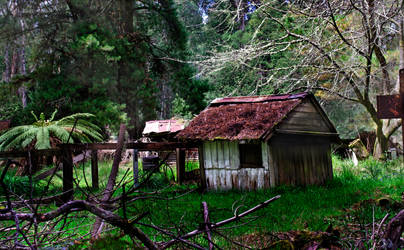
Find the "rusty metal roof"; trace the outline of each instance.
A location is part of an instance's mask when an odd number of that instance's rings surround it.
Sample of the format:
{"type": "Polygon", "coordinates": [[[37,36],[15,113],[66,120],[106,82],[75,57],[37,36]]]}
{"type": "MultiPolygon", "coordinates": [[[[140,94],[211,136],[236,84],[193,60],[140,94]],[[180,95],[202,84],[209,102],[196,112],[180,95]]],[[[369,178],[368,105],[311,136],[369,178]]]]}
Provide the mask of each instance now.
{"type": "Polygon", "coordinates": [[[189,126],[180,132],[176,137],[180,139],[210,140],[221,139],[232,140],[255,139],[260,139],[265,134],[270,131],[287,116],[286,115],[302,102],[302,100],[312,94],[306,93],[301,93],[297,94],[264,96],[228,97],[214,100],[209,106],[190,122],[189,126]]]}
{"type": "Polygon", "coordinates": [[[211,102],[210,106],[215,106],[224,104],[239,103],[254,103],[272,101],[278,101],[296,99],[307,97],[308,93],[304,92],[303,93],[291,94],[276,95],[258,96],[246,96],[230,97],[218,98],[211,102]]]}
{"type": "Polygon", "coordinates": [[[153,134],[170,133],[175,133],[185,128],[186,121],[182,119],[171,119],[169,120],[159,120],[147,121],[144,128],[143,133],[145,135],[153,134]]]}

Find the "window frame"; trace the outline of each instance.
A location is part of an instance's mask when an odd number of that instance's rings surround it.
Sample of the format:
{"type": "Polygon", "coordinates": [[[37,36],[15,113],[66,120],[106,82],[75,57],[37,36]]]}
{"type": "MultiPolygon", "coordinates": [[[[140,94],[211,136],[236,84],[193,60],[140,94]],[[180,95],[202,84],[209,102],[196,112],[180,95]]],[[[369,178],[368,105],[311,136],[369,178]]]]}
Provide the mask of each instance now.
{"type": "Polygon", "coordinates": [[[239,151],[240,169],[243,168],[264,168],[263,163],[262,150],[262,146],[261,142],[245,142],[241,141],[238,143],[239,151]],[[247,162],[246,156],[247,154],[254,155],[256,160],[255,162],[247,162]],[[257,152],[258,150],[259,154],[257,152]]]}

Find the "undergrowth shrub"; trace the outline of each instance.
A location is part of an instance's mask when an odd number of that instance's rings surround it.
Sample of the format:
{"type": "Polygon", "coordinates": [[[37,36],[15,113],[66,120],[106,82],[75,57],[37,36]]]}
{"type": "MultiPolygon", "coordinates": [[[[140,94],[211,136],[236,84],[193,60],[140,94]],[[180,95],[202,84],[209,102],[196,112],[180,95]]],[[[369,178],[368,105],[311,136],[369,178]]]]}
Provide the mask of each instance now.
{"type": "Polygon", "coordinates": [[[385,167],[385,163],[383,162],[378,161],[371,157],[368,158],[363,161],[359,163],[361,164],[359,165],[363,166],[363,170],[365,174],[366,174],[371,178],[376,179],[382,175],[384,171],[383,171],[385,167]]]}
{"type": "MultiPolygon", "coordinates": [[[[3,180],[8,190],[15,194],[20,195],[26,195],[30,194],[30,190],[31,190],[30,186],[29,177],[27,176],[17,176],[16,174],[16,170],[11,169],[7,172],[3,180]]],[[[37,182],[33,180],[33,186],[34,194],[40,193],[42,189],[42,186],[37,182]]],[[[0,194],[5,194],[5,189],[4,191],[1,187],[0,192],[0,194]]]]}
{"type": "Polygon", "coordinates": [[[144,187],[148,189],[158,189],[163,187],[169,184],[169,181],[166,176],[162,173],[154,173],[147,182],[146,181],[144,187]]]}
{"type": "Polygon", "coordinates": [[[400,160],[396,160],[380,161],[370,157],[364,160],[360,161],[356,167],[350,159],[341,159],[337,156],[333,156],[333,160],[334,176],[341,179],[343,182],[352,181],[360,179],[367,179],[382,180],[391,179],[395,177],[402,176],[404,173],[404,169],[401,164],[400,160]]]}

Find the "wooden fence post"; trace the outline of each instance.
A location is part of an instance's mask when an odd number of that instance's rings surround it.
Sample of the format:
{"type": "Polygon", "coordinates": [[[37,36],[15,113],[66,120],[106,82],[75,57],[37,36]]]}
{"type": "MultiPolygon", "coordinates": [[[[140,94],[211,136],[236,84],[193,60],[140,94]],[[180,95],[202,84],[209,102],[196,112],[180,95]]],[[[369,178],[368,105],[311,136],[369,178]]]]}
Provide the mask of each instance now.
{"type": "Polygon", "coordinates": [[[62,153],[63,173],[63,191],[62,200],[65,202],[69,201],[69,200],[73,199],[73,160],[71,151],[69,147],[70,146],[64,146],[62,149],[62,153]]]}
{"type": "Polygon", "coordinates": [[[92,150],[91,153],[91,167],[92,183],[92,187],[96,189],[100,188],[99,187],[99,183],[98,166],[98,155],[97,150],[92,150]]]}
{"type": "Polygon", "coordinates": [[[133,149],[133,169],[134,185],[137,186],[138,184],[138,173],[139,175],[138,168],[138,151],[137,149],[133,149]]]}
{"type": "Polygon", "coordinates": [[[176,151],[176,162],[177,178],[177,182],[181,184],[184,180],[185,174],[185,149],[179,148],[177,148],[176,151]]]}

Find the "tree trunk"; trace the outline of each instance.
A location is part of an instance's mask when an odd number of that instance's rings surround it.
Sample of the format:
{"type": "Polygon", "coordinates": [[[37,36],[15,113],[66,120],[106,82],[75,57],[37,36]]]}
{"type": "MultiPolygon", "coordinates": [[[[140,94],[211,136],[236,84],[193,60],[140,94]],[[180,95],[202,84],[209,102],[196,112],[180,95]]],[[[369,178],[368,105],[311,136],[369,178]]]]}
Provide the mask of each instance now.
{"type": "Polygon", "coordinates": [[[18,74],[18,70],[19,68],[18,63],[19,61],[18,56],[19,58],[18,54],[18,50],[14,48],[13,51],[11,65],[11,69],[10,78],[12,78],[16,75],[18,74]]]}
{"type": "Polygon", "coordinates": [[[383,132],[383,126],[377,126],[376,131],[376,139],[373,151],[373,156],[374,158],[383,160],[385,157],[385,153],[388,149],[388,139],[383,132]]]}
{"type": "Polygon", "coordinates": [[[27,74],[26,73],[26,65],[25,46],[25,33],[24,35],[25,30],[25,26],[24,21],[20,15],[20,23],[22,35],[21,38],[21,42],[19,50],[19,73],[23,75],[27,74]]]}
{"type": "Polygon", "coordinates": [[[22,106],[24,109],[27,105],[27,89],[23,84],[22,86],[18,88],[18,93],[21,99],[22,106]]]}
{"type": "Polygon", "coordinates": [[[10,48],[9,43],[7,43],[5,49],[4,58],[5,70],[3,74],[3,81],[6,82],[10,82],[11,76],[11,70],[10,59],[9,50],[10,48]]]}
{"type": "Polygon", "coordinates": [[[404,20],[402,19],[401,18],[400,25],[400,40],[399,45],[400,43],[399,49],[400,61],[399,65],[399,69],[404,69],[404,20]]]}
{"type": "MultiPolygon", "coordinates": [[[[375,143],[373,156],[377,159],[384,159],[385,155],[384,153],[388,150],[388,143],[389,139],[393,132],[397,130],[401,123],[399,122],[386,122],[384,123],[380,121],[380,123],[375,123],[377,124],[376,135],[377,139],[375,143]]],[[[404,69],[404,21],[402,18],[400,21],[400,33],[399,38],[400,36],[399,57],[400,55],[399,62],[399,69],[404,69]]],[[[400,92],[403,91],[400,87],[400,75],[397,80],[395,89],[400,92]]]]}

